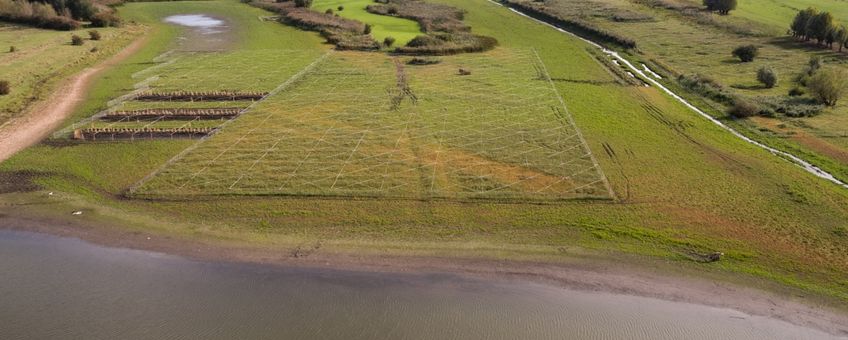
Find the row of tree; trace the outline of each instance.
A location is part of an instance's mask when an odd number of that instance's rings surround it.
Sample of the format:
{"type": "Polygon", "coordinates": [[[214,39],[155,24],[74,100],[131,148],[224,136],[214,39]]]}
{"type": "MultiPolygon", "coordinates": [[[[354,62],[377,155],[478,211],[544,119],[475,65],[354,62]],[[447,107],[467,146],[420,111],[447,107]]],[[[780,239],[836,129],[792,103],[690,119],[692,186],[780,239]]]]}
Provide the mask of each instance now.
{"type": "Polygon", "coordinates": [[[824,45],[832,49],[835,43],[841,52],[844,47],[848,47],[848,28],[844,25],[837,25],[832,14],[825,11],[820,12],[816,9],[811,7],[800,11],[796,16],[790,26],[790,30],[793,37],[807,41],[815,40],[818,45],[824,45]]]}

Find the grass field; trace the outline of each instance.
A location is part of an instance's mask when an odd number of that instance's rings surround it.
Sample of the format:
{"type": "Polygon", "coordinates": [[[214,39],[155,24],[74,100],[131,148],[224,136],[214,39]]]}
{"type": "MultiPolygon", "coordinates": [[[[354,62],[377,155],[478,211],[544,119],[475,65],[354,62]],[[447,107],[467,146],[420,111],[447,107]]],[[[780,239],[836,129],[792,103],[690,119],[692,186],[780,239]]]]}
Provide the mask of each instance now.
{"type": "MultiPolygon", "coordinates": [[[[636,39],[640,51],[631,54],[630,59],[645,62],[672,79],[678,74],[698,74],[705,75],[715,80],[731,93],[753,99],[783,97],[797,84],[792,80],[804,71],[812,55],[822,57],[827,64],[848,68],[848,55],[798,43],[785,35],[786,29],[772,30],[766,35],[743,35],[718,25],[699,24],[675,11],[648,7],[629,0],[591,0],[587,1],[550,1],[545,4],[550,10],[561,15],[582,18],[603,28],[636,39]],[[741,63],[731,55],[730,51],[742,44],[752,44],[760,47],[760,56],[752,63],[741,63]],[[756,70],[765,66],[775,69],[781,79],[776,87],[767,89],[756,81],[756,70]],[[638,13],[638,17],[651,19],[625,22],[613,20],[615,13],[638,13]]],[[[848,105],[844,101],[836,107],[826,109],[815,117],[795,118],[779,115],[771,119],[736,120],[728,116],[724,104],[701,100],[703,106],[716,116],[761,141],[797,154],[825,169],[844,181],[848,180],[848,151],[845,142],[847,128],[844,117],[848,116],[848,105]]],[[[713,19],[719,22],[744,27],[760,25],[734,11],[727,17],[712,15],[713,19]]],[[[759,13],[781,13],[776,2],[769,6],[760,8],[759,13]]],[[[838,7],[836,1],[823,1],[819,7],[838,7]]],[[[787,26],[792,19],[792,14],[784,18],[787,26]]]]}
{"type": "Polygon", "coordinates": [[[472,55],[444,58],[440,64],[431,66],[408,66],[405,59],[370,53],[336,53],[277,96],[268,98],[213,138],[184,156],[137,191],[142,196],[206,194],[259,194],[396,197],[401,198],[610,198],[605,181],[549,80],[545,70],[532,51],[500,51],[483,56],[472,55]],[[459,68],[471,70],[471,76],[458,75],[459,68]]]}
{"type": "Polygon", "coordinates": [[[371,34],[377,42],[381,42],[387,37],[391,36],[396,39],[396,46],[401,46],[405,44],[416,36],[422,34],[419,25],[414,21],[406,19],[380,15],[369,13],[366,9],[367,6],[374,3],[373,0],[317,0],[313,2],[312,9],[323,12],[329,9],[333,10],[338,15],[372,25],[372,30],[371,34]],[[343,6],[344,10],[338,12],[338,6],[343,6]]]}
{"type": "Polygon", "coordinates": [[[114,53],[140,34],[141,30],[137,27],[113,28],[98,29],[102,37],[99,41],[89,40],[87,30],[80,30],[72,32],[38,29],[4,23],[0,23],[0,80],[10,81],[11,94],[0,96],[0,124],[18,115],[30,104],[50,92],[60,80],[105,57],[114,53]],[[83,46],[72,46],[70,42],[72,33],[86,38],[83,46]],[[15,48],[15,52],[10,52],[11,47],[15,48]]]}
{"type": "MultiPolygon", "coordinates": [[[[79,143],[51,141],[27,150],[0,165],[0,177],[22,189],[30,181],[45,191],[0,195],[0,213],[62,217],[77,209],[86,211],[80,221],[112,221],[135,231],[285,250],[321,241],[323,251],[344,250],[443,256],[457,255],[561,261],[576,257],[637,258],[642,263],[664,262],[727,278],[742,278],[796,289],[794,294],[820,296],[837,305],[848,300],[848,192],[727,133],[654,88],[621,85],[586,49],[587,44],[519,16],[486,0],[437,0],[469,11],[465,20],[477,33],[496,37],[502,46],[491,52],[442,58],[442,64],[421,67],[399,64],[385,54],[332,53],[312,71],[224,127],[219,134],[199,144],[187,140],[79,143]],[[560,96],[614,191],[617,200],[575,200],[525,203],[514,199],[508,203],[460,199],[492,187],[485,177],[508,183],[516,168],[527,154],[527,168],[563,177],[562,161],[541,152],[569,146],[584,147],[565,138],[573,135],[564,116],[554,116],[560,96]],[[368,198],[333,198],[293,195],[295,189],[318,194],[310,179],[334,190],[331,181],[362,192],[374,189],[373,181],[357,184],[358,173],[390,182],[404,182],[404,169],[437,169],[409,179],[422,189],[403,191],[401,196],[424,199],[368,198]],[[286,197],[260,195],[186,196],[182,199],[127,199],[126,190],[188,148],[187,152],[139,189],[141,194],[183,186],[186,193],[264,189],[270,187],[286,197]],[[312,159],[309,150],[328,161],[326,175],[319,164],[311,164],[312,178],[274,169],[312,159]],[[714,251],[726,253],[720,262],[706,264],[693,261],[693,256],[714,251]],[[244,152],[224,153],[226,162],[215,165],[209,161],[230,147],[244,152]],[[415,144],[420,152],[411,164],[402,162],[415,144]],[[276,183],[287,176],[300,180],[289,188],[276,183]],[[462,176],[452,169],[467,164],[472,176],[462,176]],[[541,81],[538,66],[543,64],[551,82],[541,81]],[[208,165],[197,177],[208,176],[203,182],[185,180],[208,165]],[[232,141],[244,137],[259,137],[242,146],[232,141]],[[392,162],[372,162],[365,153],[380,156],[392,162]],[[457,76],[459,67],[470,69],[471,76],[457,76]],[[429,195],[426,184],[438,189],[439,195],[429,195]],[[453,152],[461,146],[470,153],[460,156],[453,152]],[[405,140],[402,131],[420,133],[405,140]],[[542,63],[532,62],[534,49],[542,63]]],[[[227,17],[244,37],[232,50],[298,50],[318,57],[330,49],[316,34],[257,19],[263,12],[233,0],[197,2],[130,3],[120,12],[152,27],[151,43],[133,59],[104,75],[74,121],[93,115],[107,106],[106,102],[133,90],[133,74],[154,65],[152,60],[169,49],[178,32],[159,21],[171,13],[211,13],[227,17]]],[[[303,70],[280,58],[279,68],[303,70]]],[[[539,186],[508,193],[524,195],[539,186]]]]}
{"type": "Polygon", "coordinates": [[[769,25],[783,32],[788,28],[788,24],[800,10],[810,7],[818,8],[820,10],[831,12],[836,20],[843,23],[848,22],[848,8],[843,1],[837,0],[750,0],[739,2],[738,8],[733,14],[754,21],[769,25]]]}

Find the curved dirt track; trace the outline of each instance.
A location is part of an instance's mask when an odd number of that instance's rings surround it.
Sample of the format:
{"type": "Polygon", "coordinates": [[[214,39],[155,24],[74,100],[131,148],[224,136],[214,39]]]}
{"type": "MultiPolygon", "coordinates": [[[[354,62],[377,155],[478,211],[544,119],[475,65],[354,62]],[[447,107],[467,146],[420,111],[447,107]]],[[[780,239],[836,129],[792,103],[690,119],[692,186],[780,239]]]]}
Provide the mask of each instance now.
{"type": "Polygon", "coordinates": [[[142,36],[108,59],[85,69],[68,79],[64,80],[56,91],[27,109],[25,113],[0,126],[0,162],[4,161],[16,153],[41,141],[60,125],[76,108],[83,99],[93,80],[100,72],[126,59],[142,47],[146,41],[146,36],[142,36]]]}

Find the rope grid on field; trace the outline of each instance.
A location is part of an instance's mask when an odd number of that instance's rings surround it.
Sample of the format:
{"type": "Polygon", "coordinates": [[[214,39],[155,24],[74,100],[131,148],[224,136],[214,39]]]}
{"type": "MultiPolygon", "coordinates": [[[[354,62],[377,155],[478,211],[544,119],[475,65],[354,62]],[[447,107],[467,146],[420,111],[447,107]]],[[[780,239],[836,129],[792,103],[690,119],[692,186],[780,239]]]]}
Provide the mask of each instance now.
{"type": "Polygon", "coordinates": [[[606,191],[606,180],[535,51],[507,50],[491,56],[468,55],[419,71],[412,67],[405,68],[409,86],[418,98],[418,104],[402,100],[398,110],[390,110],[390,95],[397,95],[395,69],[390,65],[361,65],[342,53],[336,53],[282,93],[258,103],[251,114],[233,121],[226,129],[163,169],[149,183],[149,193],[242,194],[306,194],[373,195],[388,197],[443,196],[447,197],[530,196],[561,198],[582,196],[585,190],[606,191]],[[447,71],[455,72],[458,65],[472,69],[473,76],[445,75],[447,71]]]}

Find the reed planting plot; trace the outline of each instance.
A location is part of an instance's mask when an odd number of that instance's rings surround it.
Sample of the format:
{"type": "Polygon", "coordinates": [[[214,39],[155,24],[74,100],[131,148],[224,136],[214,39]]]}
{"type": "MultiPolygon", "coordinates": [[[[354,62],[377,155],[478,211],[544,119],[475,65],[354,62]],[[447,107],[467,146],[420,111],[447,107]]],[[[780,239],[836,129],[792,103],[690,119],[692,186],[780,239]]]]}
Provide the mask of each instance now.
{"type": "Polygon", "coordinates": [[[287,90],[268,98],[227,126],[217,134],[183,155],[133,191],[136,195],[147,196],[214,195],[218,194],[356,196],[362,197],[488,199],[531,199],[608,198],[610,194],[605,181],[558,95],[553,89],[544,67],[532,51],[503,49],[484,54],[444,57],[439,65],[406,66],[407,58],[350,52],[335,53],[287,90]]]}
{"type": "Polygon", "coordinates": [[[240,50],[228,52],[188,52],[176,53],[157,65],[135,75],[139,80],[154,79],[150,84],[150,92],[218,91],[257,92],[267,92],[271,90],[316,58],[319,54],[314,52],[295,50],[240,50]]]}

